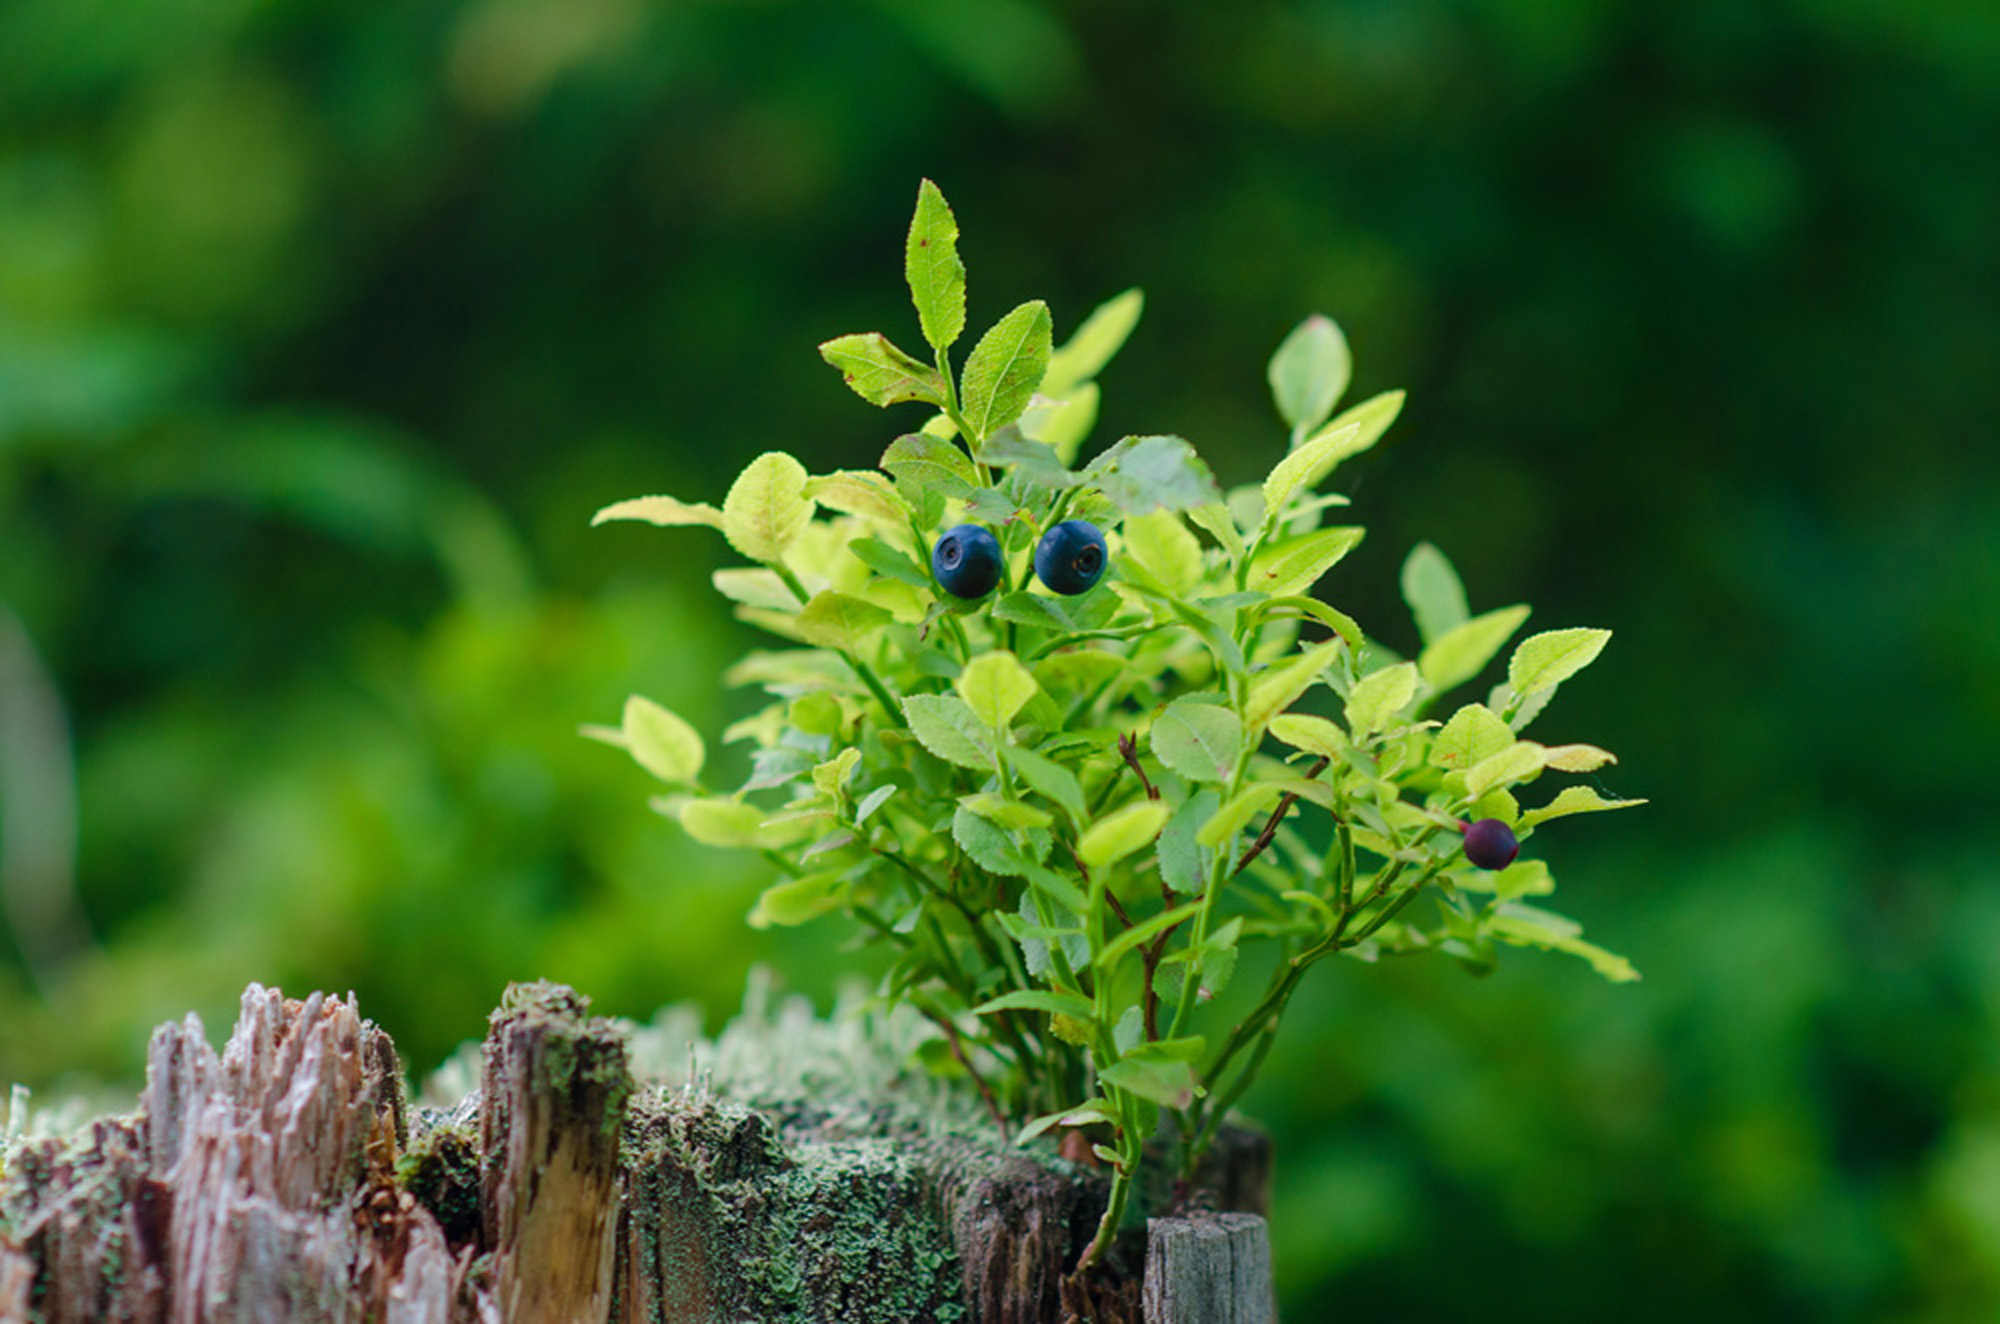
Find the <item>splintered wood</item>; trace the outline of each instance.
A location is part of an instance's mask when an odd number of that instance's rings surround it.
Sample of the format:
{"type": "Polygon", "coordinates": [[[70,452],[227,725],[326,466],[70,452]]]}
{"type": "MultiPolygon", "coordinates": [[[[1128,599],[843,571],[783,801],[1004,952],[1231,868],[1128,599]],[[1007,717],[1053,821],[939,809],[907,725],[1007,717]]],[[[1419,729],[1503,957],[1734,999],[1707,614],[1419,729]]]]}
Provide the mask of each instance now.
{"type": "MultiPolygon", "coordinates": [[[[68,1136],[15,1143],[0,1174],[0,1324],[680,1324],[921,1324],[925,1321],[1031,1324],[1087,1316],[1099,1324],[1262,1324],[1274,1320],[1264,1222],[1248,1212],[1152,1220],[1147,1238],[1124,1241],[1108,1275],[1081,1286],[1063,1278],[1104,1207],[1102,1175],[963,1136],[870,1135],[792,1127],[699,1090],[634,1089],[625,1034],[561,985],[513,986],[489,1022],[479,1088],[452,1110],[408,1110],[393,1044],[347,1000],[316,993],[300,1002],[253,984],[220,1055],[193,1016],[155,1031],[138,1110],[68,1136]]],[[[1226,1131],[1222,1164],[1199,1183],[1214,1203],[1262,1209],[1269,1147],[1249,1133],[1226,1131]]]]}

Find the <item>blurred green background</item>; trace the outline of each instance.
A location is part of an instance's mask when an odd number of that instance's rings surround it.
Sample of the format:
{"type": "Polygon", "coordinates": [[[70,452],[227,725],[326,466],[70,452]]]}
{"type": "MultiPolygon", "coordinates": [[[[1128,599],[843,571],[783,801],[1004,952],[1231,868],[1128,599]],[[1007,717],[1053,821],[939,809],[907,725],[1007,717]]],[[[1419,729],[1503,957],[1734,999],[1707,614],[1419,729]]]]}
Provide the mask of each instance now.
{"type": "Polygon", "coordinates": [[[574,732],[640,689],[719,730],[741,707],[716,674],[745,639],[704,583],[724,549],[706,532],[585,527],[597,505],[646,490],[714,500],[750,454],[784,446],[818,469],[869,464],[897,423],[848,396],[812,347],[852,329],[910,336],[899,249],[918,177],[936,177],[960,213],[975,325],[1044,294],[1063,334],[1099,298],[1142,284],[1148,317],[1109,372],[1100,433],[1181,431],[1233,482],[1261,475],[1283,444],[1261,382],[1265,355],[1304,312],[1337,316],[1356,345],[1358,395],[1409,386],[1404,421],[1348,481],[1371,537],[1326,590],[1392,644],[1409,645],[1394,570],[1419,536],[1443,545],[1481,608],[1528,599],[1540,624],[1612,626],[1614,646],[1543,722],[1621,753],[1608,786],[1654,804],[1538,840],[1565,885],[1558,900],[1647,976],[1609,988],[1574,961],[1516,955],[1482,983],[1441,962],[1328,968],[1309,988],[1251,1106],[1277,1133],[1277,1262],[1291,1319],[1394,1311],[1425,1318],[1984,1319],[2000,1314],[2000,917],[1992,751],[2000,745],[2000,168],[2000,11],[1984,0],[1384,1],[1166,6],[1129,0],[645,3],[640,0],[11,0],[0,16],[0,1076],[50,1091],[135,1081],[150,1026],[195,1007],[219,1033],[247,979],[356,992],[420,1073],[477,1032],[507,979],[559,977],[625,1015],[688,997],[726,1013],[756,959],[824,998],[831,931],[755,934],[740,922],[762,878],[644,811],[644,776],[574,732]]]}

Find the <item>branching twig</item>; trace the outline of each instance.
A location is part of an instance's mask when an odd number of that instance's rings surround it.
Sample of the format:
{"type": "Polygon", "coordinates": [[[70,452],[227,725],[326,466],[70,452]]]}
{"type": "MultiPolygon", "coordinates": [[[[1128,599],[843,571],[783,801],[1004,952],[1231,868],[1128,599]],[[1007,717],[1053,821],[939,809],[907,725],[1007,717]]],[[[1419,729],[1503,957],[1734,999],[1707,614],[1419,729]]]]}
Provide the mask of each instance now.
{"type": "Polygon", "coordinates": [[[949,1017],[930,1007],[921,1007],[922,1013],[943,1031],[952,1055],[966,1071],[976,1086],[989,1113],[999,1130],[1004,1144],[1010,1136],[1010,1129],[991,1089],[966,1052],[957,1029],[949,1017]]]}
{"type": "MultiPolygon", "coordinates": [[[[1288,792],[1279,801],[1260,834],[1236,865],[1231,876],[1242,872],[1261,853],[1270,845],[1282,820],[1300,797],[1298,792],[1288,792]]],[[[1321,756],[1305,774],[1307,781],[1315,777],[1328,766],[1329,760],[1321,756]]]]}
{"type": "Polygon", "coordinates": [[[1149,800],[1157,801],[1160,797],[1159,791],[1150,781],[1138,758],[1136,741],[1129,733],[1118,737],[1117,747],[1121,756],[1139,778],[1149,800]]]}

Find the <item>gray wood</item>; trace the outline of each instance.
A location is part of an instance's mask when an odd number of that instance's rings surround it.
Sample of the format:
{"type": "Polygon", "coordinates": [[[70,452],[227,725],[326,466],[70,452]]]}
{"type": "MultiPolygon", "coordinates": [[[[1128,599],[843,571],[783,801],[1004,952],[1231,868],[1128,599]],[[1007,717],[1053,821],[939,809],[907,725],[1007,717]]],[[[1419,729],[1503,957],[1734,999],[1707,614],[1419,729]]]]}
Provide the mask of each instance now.
{"type": "Polygon", "coordinates": [[[1216,1213],[1150,1220],[1143,1295],[1145,1324],[1275,1324],[1276,1316],[1268,1230],[1263,1219],[1248,1213],[1216,1213]]]}

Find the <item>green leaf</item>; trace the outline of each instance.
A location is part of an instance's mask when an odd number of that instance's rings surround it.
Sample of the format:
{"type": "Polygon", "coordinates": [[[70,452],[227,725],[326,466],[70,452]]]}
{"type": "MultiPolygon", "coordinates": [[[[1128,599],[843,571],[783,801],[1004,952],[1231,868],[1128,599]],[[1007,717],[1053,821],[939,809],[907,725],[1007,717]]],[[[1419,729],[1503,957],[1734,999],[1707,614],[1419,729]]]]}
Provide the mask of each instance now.
{"type": "Polygon", "coordinates": [[[1038,832],[1031,828],[1020,829],[1019,834],[992,821],[965,803],[955,809],[951,830],[954,841],[982,869],[999,876],[1025,877],[1036,869],[1038,855],[1043,853],[1049,838],[1046,831],[1038,832]]]}
{"type": "Polygon", "coordinates": [[[1190,521],[1210,534],[1230,558],[1232,564],[1240,561],[1247,551],[1243,538],[1226,503],[1218,502],[1188,509],[1188,517],[1190,521]]]}
{"type": "Polygon", "coordinates": [[[723,508],[723,531],[732,547],[747,558],[767,565],[780,563],[786,550],[801,535],[812,518],[814,503],[806,494],[807,473],[795,458],[781,452],[768,452],[757,457],[742,471],[727,495],[723,508]]]}
{"type": "Polygon", "coordinates": [[[1340,759],[1346,747],[1345,734],[1337,724],[1325,718],[1311,715],[1286,713],[1275,717],[1270,724],[1270,734],[1291,747],[1335,761],[1340,759]]]}
{"type": "Polygon", "coordinates": [[[965,667],[957,683],[957,689],[975,715],[990,727],[1000,730],[1009,726],[1015,715],[1037,692],[1038,685],[1012,652],[1002,650],[982,654],[965,667]]]}
{"type": "Polygon", "coordinates": [[[1531,779],[1543,770],[1543,747],[1533,742],[1521,741],[1476,763],[1465,772],[1466,796],[1475,801],[1492,789],[1531,779]]]}
{"type": "Polygon", "coordinates": [[[1244,731],[1236,715],[1226,707],[1187,696],[1169,705],[1153,722],[1148,739],[1152,752],[1166,767],[1195,782],[1219,783],[1229,779],[1242,752],[1244,731]]]}
{"type": "Polygon", "coordinates": [[[930,589],[933,584],[931,573],[905,553],[889,544],[875,538],[860,538],[847,543],[848,550],[872,570],[885,577],[920,588],[930,589]]]}
{"type": "Polygon", "coordinates": [[[1198,830],[1213,817],[1220,803],[1220,796],[1213,790],[1202,790],[1189,798],[1173,811],[1158,840],[1157,847],[1158,864],[1162,879],[1174,890],[1184,894],[1201,891],[1205,878],[1204,860],[1197,839],[1198,830]]]}
{"type": "Polygon", "coordinates": [[[948,204],[934,182],[924,178],[906,242],[906,278],[926,341],[941,352],[955,342],[962,333],[965,322],[965,269],[957,251],[958,225],[948,204]]]}
{"type": "Polygon", "coordinates": [[[1095,478],[1104,496],[1127,515],[1142,515],[1152,510],[1193,510],[1222,501],[1221,494],[1208,467],[1185,439],[1172,436],[1126,437],[1086,467],[1085,476],[1095,478]]]}
{"type": "Polygon", "coordinates": [[[959,766],[989,771],[993,765],[992,736],[986,725],[963,700],[955,695],[908,695],[901,701],[912,733],[929,752],[959,766]]]}
{"type": "Polygon", "coordinates": [[[1135,559],[1171,595],[1186,596],[1202,581],[1203,557],[1200,542],[1175,513],[1163,509],[1126,519],[1122,531],[1126,554],[1135,559]]]}
{"type": "Polygon", "coordinates": [[[1012,469],[1026,484],[1048,491],[1061,491],[1077,486],[1082,480],[1069,471],[1051,446],[1025,437],[1017,427],[1011,425],[1000,429],[987,439],[980,452],[981,459],[989,464],[1012,469]]]}
{"type": "Polygon", "coordinates": [[[904,528],[913,513],[910,506],[890,485],[887,479],[877,472],[844,470],[808,479],[806,492],[819,506],[843,513],[876,520],[904,528]]]}
{"type": "Polygon", "coordinates": [[[1011,830],[1049,827],[1054,819],[1044,810],[1017,801],[1009,800],[996,792],[981,792],[964,797],[962,804],[964,808],[1001,828],[1011,830]]]}
{"type": "Polygon", "coordinates": [[[1277,800],[1281,794],[1280,788],[1269,784],[1257,784],[1246,789],[1220,808],[1196,834],[1196,841],[1203,846],[1216,849],[1229,841],[1247,825],[1253,817],[1277,800]]]}
{"type": "Polygon", "coordinates": [[[1420,542],[1413,548],[1402,568],[1401,585],[1404,598],[1410,607],[1421,638],[1428,645],[1467,621],[1469,612],[1464,588],[1454,568],[1441,551],[1429,542],[1420,542]]]}
{"type": "Polygon", "coordinates": [[[992,607],[992,614],[997,620],[1032,626],[1060,633],[1071,633],[1077,628],[1067,613],[1062,602],[1054,598],[1024,590],[1017,590],[997,598],[992,607]]]}
{"type": "Polygon", "coordinates": [[[1130,289],[1098,306],[1085,320],[1062,347],[1053,352],[1042,389],[1051,395],[1066,396],[1078,387],[1094,378],[1122,347],[1137,323],[1143,310],[1143,295],[1139,289],[1130,289]]]}
{"type": "Polygon", "coordinates": [[[678,820],[688,835],[703,844],[719,847],[762,847],[776,845],[791,834],[765,827],[768,811],[756,805],[728,798],[691,799],[678,807],[678,820]]]}
{"type": "Polygon", "coordinates": [[[1297,434],[1308,433],[1325,421],[1350,381],[1351,359],[1346,340],[1335,322],[1317,313],[1305,319],[1287,335],[1269,362],[1267,374],[1278,413],[1297,434]]]}
{"type": "Polygon", "coordinates": [[[1245,708],[1244,723],[1254,735],[1260,735],[1273,719],[1295,702],[1314,684],[1320,681],[1346,645],[1338,638],[1309,647],[1297,656],[1254,679],[1245,708]]]}
{"type": "Polygon", "coordinates": [[[1038,990],[1015,990],[990,999],[973,1008],[974,1015],[987,1015],[1010,1010],[1027,1010],[1067,1016],[1095,1025],[1095,1008],[1089,1000],[1076,993],[1038,990]]]}
{"type": "Polygon", "coordinates": [[[1345,707],[1346,724],[1355,739],[1360,740],[1384,727],[1415,695],[1418,673],[1416,664],[1406,662],[1377,670],[1357,682],[1349,693],[1345,707]]]}
{"type": "Polygon", "coordinates": [[[894,619],[887,610],[871,602],[826,589],[815,595],[798,614],[795,624],[798,635],[810,644],[850,653],[859,652],[866,643],[871,633],[894,619]]]}
{"type": "Polygon", "coordinates": [[[1339,462],[1362,448],[1354,443],[1360,435],[1359,427],[1350,426],[1340,430],[1322,432],[1292,451],[1275,466],[1263,484],[1266,527],[1275,527],[1293,498],[1301,491],[1310,491],[1329,474],[1339,462]]]}
{"type": "Polygon", "coordinates": [[[894,784],[885,784],[868,793],[856,806],[854,821],[857,825],[864,823],[899,789],[894,784]]]}
{"type": "Polygon", "coordinates": [[[705,525],[717,529],[723,528],[723,512],[710,504],[687,504],[669,496],[655,495],[624,500],[602,508],[592,517],[592,527],[608,522],[626,520],[647,522],[659,526],[705,525]]]}
{"type": "Polygon", "coordinates": [[[815,788],[826,795],[837,795],[861,760],[861,750],[850,745],[833,758],[815,766],[811,775],[815,788]]]}
{"type": "Polygon", "coordinates": [[[1077,846],[1078,855],[1085,865],[1093,869],[1103,868],[1152,843],[1167,820],[1170,811],[1158,801],[1141,800],[1125,806],[1098,820],[1084,833],[1077,846]]]}
{"type": "MultiPolygon", "coordinates": [[[[1073,461],[1097,419],[1101,393],[1095,383],[1087,382],[1071,389],[1065,397],[1033,401],[1024,413],[1019,425],[1025,435],[1049,446],[1064,464],[1073,461]]],[[[1043,394],[1049,391],[1048,380],[1045,376],[1043,394]]]]}
{"type": "Polygon", "coordinates": [[[1050,356],[1051,319],[1046,304],[1038,300],[1023,304],[1006,315],[981,338],[966,361],[961,378],[961,417],[981,442],[1020,417],[1041,380],[1050,356]]]}
{"type": "Polygon", "coordinates": [[[1250,589],[1275,597],[1298,595],[1309,591],[1326,572],[1362,541],[1365,530],[1357,526],[1344,526],[1320,530],[1267,547],[1253,560],[1248,582],[1250,589]]]}
{"type": "Polygon", "coordinates": [[[698,732],[685,720],[670,710],[642,696],[632,695],[625,703],[622,720],[623,741],[637,763],[663,781],[675,784],[691,783],[697,778],[705,762],[705,746],[698,732]]]}
{"type": "Polygon", "coordinates": [[[1128,1055],[1099,1069],[1098,1078],[1102,1085],[1144,1098],[1167,1108],[1183,1109],[1192,1101],[1197,1081],[1191,1063],[1183,1060],[1146,1060],[1134,1055],[1128,1055]]]}
{"type": "Polygon", "coordinates": [[[1508,683],[1514,693],[1524,698],[1543,690],[1551,689],[1577,673],[1597,658],[1611,637],[1611,631],[1604,629],[1572,628],[1544,632],[1527,638],[1517,647],[1510,661],[1508,683]]]}
{"type": "Polygon", "coordinates": [[[1447,770],[1465,771],[1488,757],[1510,748],[1515,743],[1515,735],[1509,726],[1483,704],[1474,703],[1462,706],[1435,736],[1427,759],[1432,766],[1447,770]]]}
{"type": "Polygon", "coordinates": [[[1626,799],[1606,800],[1594,789],[1587,786],[1573,785],[1562,789],[1547,805],[1527,811],[1520,819],[1520,828],[1531,828],[1543,822],[1576,814],[1607,811],[1649,803],[1643,799],[1626,799]]]}
{"type": "Polygon", "coordinates": [[[882,408],[900,402],[918,401],[941,407],[945,404],[944,382],[938,372],[893,345],[885,336],[873,332],[844,335],[822,343],[818,348],[823,359],[841,373],[844,383],[865,400],[882,408]]]}
{"type": "Polygon", "coordinates": [[[1359,427],[1359,433],[1349,454],[1359,453],[1372,447],[1398,417],[1405,400],[1405,391],[1392,390],[1381,393],[1344,411],[1321,429],[1322,434],[1336,432],[1350,426],[1359,427]]]}
{"type": "Polygon", "coordinates": [[[1581,939],[1581,926],[1564,916],[1516,902],[1501,904],[1487,924],[1492,935],[1511,945],[1560,951],[1583,958],[1601,975],[1612,982],[1632,982],[1640,976],[1629,960],[1581,939]]]}
{"type": "Polygon", "coordinates": [[[794,926],[806,923],[840,907],[846,895],[847,885],[841,873],[828,872],[780,882],[762,892],[747,921],[751,927],[761,929],[776,926],[794,926]]]}
{"type": "Polygon", "coordinates": [[[899,437],[888,446],[880,465],[900,482],[919,492],[932,491],[946,497],[969,497],[979,484],[974,464],[955,444],[925,433],[915,433],[899,437]]]}
{"type": "Polygon", "coordinates": [[[1010,765],[1030,788],[1059,806],[1068,814],[1072,822],[1081,825],[1088,817],[1087,804],[1079,781],[1073,772],[1052,760],[1032,751],[1017,747],[1010,747],[1006,756],[1010,765]]]}
{"type": "Polygon", "coordinates": [[[1525,605],[1516,605],[1488,612],[1457,625],[1429,643],[1419,655],[1419,668],[1426,682],[1439,692],[1447,691],[1477,675],[1528,617],[1531,608],[1525,605]]]}
{"type": "Polygon", "coordinates": [[[1493,891],[1501,902],[1513,901],[1525,896],[1547,895],[1553,893],[1555,885],[1547,864],[1539,859],[1520,859],[1492,876],[1493,891]]]}
{"type": "Polygon", "coordinates": [[[1201,909],[1200,902],[1191,902],[1154,915],[1117,935],[1099,954],[1095,963],[1101,969],[1109,970],[1124,956],[1166,931],[1189,919],[1201,909]]]}
{"type": "Polygon", "coordinates": [[[1614,754],[1593,745],[1583,743],[1547,747],[1544,759],[1546,767],[1560,771],[1574,773],[1590,772],[1618,761],[1614,754]]]}

